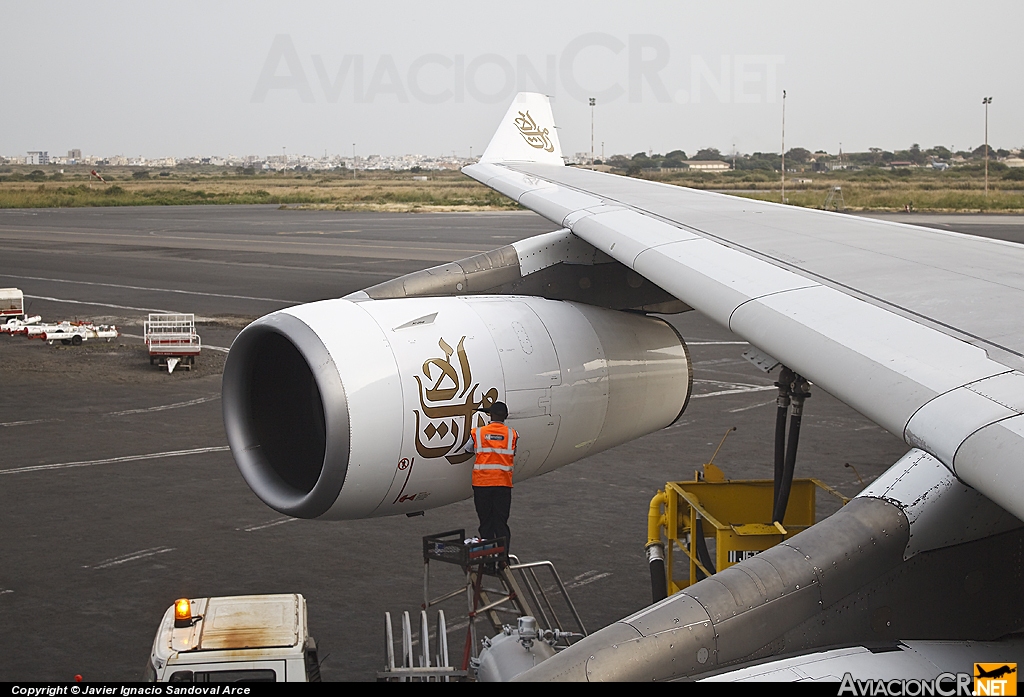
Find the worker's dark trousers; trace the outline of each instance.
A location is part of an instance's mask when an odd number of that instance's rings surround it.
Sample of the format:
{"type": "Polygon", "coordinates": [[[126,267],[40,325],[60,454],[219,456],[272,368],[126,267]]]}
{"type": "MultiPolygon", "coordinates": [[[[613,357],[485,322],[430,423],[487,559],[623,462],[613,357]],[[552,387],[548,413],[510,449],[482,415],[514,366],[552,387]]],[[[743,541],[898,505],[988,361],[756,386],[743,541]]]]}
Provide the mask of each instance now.
{"type": "Polygon", "coordinates": [[[490,486],[482,487],[474,486],[474,501],[480,523],[479,528],[479,536],[483,539],[491,539],[499,537],[504,537],[508,546],[510,539],[510,530],[508,526],[508,519],[510,514],[512,487],[490,486]]]}

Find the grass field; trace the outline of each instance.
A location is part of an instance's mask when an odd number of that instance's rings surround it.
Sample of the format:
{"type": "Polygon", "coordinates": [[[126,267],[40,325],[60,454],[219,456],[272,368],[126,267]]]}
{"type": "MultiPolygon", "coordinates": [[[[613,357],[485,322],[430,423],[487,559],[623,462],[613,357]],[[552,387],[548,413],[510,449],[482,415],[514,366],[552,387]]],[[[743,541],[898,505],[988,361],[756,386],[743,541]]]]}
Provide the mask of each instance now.
{"type": "MultiPolygon", "coordinates": [[[[910,210],[918,212],[996,212],[1019,213],[1024,212],[1024,191],[992,189],[987,195],[981,190],[938,189],[917,187],[910,185],[896,188],[876,187],[865,185],[846,185],[842,187],[846,210],[863,211],[885,211],[910,210]]],[[[827,190],[787,188],[786,199],[789,204],[805,207],[822,208],[828,194],[827,190]]],[[[762,200],[777,202],[781,200],[781,191],[739,191],[737,195],[762,200]]]]}
{"type": "MultiPolygon", "coordinates": [[[[239,176],[227,168],[208,168],[196,171],[175,171],[140,179],[129,169],[103,171],[106,183],[90,178],[87,170],[46,176],[32,175],[30,167],[18,167],[0,175],[0,208],[19,208],[223,204],[275,204],[289,207],[408,212],[517,209],[519,205],[454,171],[430,172],[426,181],[415,180],[410,172],[322,173],[291,172],[239,176]]],[[[787,183],[787,203],[821,209],[831,187],[841,186],[847,210],[905,210],[945,212],[1024,212],[1024,182],[991,177],[989,193],[983,191],[983,179],[976,173],[921,171],[891,173],[887,171],[840,172],[808,177],[792,176],[787,183]]],[[[720,174],[694,173],[644,173],[643,178],[684,186],[728,192],[745,197],[778,202],[782,196],[777,174],[739,171],[720,174]]]]}
{"type": "Polygon", "coordinates": [[[59,181],[0,181],[0,208],[228,204],[273,204],[346,210],[447,211],[516,208],[515,203],[456,172],[445,172],[424,181],[413,180],[410,174],[363,175],[355,179],[335,175],[309,176],[301,174],[245,176],[209,174],[186,177],[147,179],[122,179],[104,174],[108,183],[66,178],[59,181]]]}

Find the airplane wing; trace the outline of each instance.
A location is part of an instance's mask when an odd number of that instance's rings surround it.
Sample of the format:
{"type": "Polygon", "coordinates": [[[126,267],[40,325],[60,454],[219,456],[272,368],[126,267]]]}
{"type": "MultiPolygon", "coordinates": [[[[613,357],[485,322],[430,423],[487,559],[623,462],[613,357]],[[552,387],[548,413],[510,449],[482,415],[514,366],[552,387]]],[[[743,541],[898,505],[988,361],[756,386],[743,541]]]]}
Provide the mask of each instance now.
{"type": "MultiPolygon", "coordinates": [[[[685,341],[668,322],[640,314],[698,310],[914,446],[909,452],[835,514],[749,558],[727,565],[666,598],[661,537],[647,545],[655,604],[589,635],[521,675],[521,679],[644,680],[688,677],[766,657],[885,639],[993,640],[1024,627],[1019,589],[1024,583],[1024,399],[1023,246],[951,233],[754,201],[564,166],[549,101],[540,94],[518,94],[479,163],[463,172],[553,221],[561,229],[394,279],[339,298],[283,309],[250,323],[235,339],[225,364],[222,401],[226,434],[240,471],[259,498],[282,513],[303,518],[344,519],[420,513],[470,496],[470,465],[461,449],[483,405],[505,400],[524,448],[516,454],[516,483],[674,424],[689,403],[693,374],[685,341]]],[[[795,404],[778,500],[781,507],[797,429],[795,404]]]]}
{"type": "Polygon", "coordinates": [[[552,221],[724,326],[914,446],[933,455],[961,480],[1024,520],[1024,320],[1024,246],[943,231],[745,199],[563,165],[548,98],[524,93],[516,98],[480,162],[462,171],[552,221]]]}

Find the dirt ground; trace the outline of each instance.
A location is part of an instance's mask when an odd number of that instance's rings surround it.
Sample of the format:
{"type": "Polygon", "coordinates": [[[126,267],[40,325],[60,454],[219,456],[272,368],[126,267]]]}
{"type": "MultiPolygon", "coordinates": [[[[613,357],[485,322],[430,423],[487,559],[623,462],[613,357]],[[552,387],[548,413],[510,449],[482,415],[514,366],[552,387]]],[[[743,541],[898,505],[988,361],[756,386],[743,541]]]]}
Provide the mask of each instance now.
{"type": "Polygon", "coordinates": [[[150,364],[147,347],[143,344],[141,323],[135,318],[110,317],[92,318],[94,322],[113,323],[123,334],[112,340],[97,339],[87,340],[81,346],[62,345],[59,341],[51,344],[40,340],[0,333],[0,384],[19,381],[19,376],[31,375],[32,380],[67,382],[68,386],[108,383],[164,384],[169,380],[188,381],[222,374],[227,353],[223,350],[241,327],[256,318],[227,317],[210,319],[196,326],[206,345],[190,371],[178,366],[170,376],[165,368],[150,364]]]}

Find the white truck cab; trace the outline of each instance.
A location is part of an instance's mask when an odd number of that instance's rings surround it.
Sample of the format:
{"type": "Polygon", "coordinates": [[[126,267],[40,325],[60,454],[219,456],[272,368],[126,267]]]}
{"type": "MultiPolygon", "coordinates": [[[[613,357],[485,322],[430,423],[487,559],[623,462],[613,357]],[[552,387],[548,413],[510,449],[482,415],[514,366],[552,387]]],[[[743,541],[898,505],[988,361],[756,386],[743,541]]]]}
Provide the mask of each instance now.
{"type": "Polygon", "coordinates": [[[154,642],[145,677],[150,682],[320,682],[319,661],[315,642],[308,634],[306,601],[301,594],[264,595],[179,599],[165,613],[154,642]]]}

